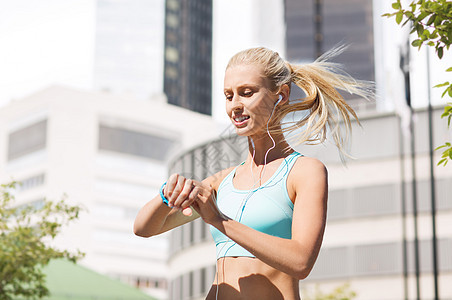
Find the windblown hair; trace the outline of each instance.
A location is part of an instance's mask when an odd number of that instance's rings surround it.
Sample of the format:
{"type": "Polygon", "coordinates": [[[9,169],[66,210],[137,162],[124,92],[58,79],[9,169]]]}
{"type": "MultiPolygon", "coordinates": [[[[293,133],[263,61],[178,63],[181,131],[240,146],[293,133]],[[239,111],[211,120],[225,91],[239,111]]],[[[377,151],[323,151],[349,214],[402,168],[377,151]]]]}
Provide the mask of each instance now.
{"type": "Polygon", "coordinates": [[[292,64],[283,60],[278,53],[263,47],[253,48],[239,52],[230,59],[227,68],[242,64],[257,65],[262,67],[264,76],[269,80],[271,92],[278,93],[283,85],[287,84],[290,90],[292,82],[305,92],[306,97],[302,99],[291,99],[288,103],[278,106],[271,121],[272,126],[269,128],[271,133],[289,133],[290,140],[297,144],[316,144],[323,143],[327,137],[328,129],[341,154],[346,154],[343,147],[346,143],[351,132],[351,116],[359,122],[357,115],[354,111],[346,102],[338,90],[353,94],[369,99],[373,94],[373,86],[371,82],[356,80],[343,70],[342,65],[327,60],[344,51],[346,47],[341,46],[326,53],[312,63],[306,64],[292,64]],[[299,111],[306,113],[298,120],[281,124],[287,114],[299,111]],[[344,122],[345,136],[339,124],[344,122]]]}

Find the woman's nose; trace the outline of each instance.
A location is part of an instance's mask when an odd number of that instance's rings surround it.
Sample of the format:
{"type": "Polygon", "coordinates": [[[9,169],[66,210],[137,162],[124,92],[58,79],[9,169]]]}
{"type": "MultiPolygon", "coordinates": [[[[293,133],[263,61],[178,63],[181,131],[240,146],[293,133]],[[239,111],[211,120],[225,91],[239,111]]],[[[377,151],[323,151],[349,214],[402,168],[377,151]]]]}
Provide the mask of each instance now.
{"type": "Polygon", "coordinates": [[[243,103],[241,101],[240,97],[236,95],[232,98],[232,109],[235,110],[239,110],[243,108],[243,103]]]}

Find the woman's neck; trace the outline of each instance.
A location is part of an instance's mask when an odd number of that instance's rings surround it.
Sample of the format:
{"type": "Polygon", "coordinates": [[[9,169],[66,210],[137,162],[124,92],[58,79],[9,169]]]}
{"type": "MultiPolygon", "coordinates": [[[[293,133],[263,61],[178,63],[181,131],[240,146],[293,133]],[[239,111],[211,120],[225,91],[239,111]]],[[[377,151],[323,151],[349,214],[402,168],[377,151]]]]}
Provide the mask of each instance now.
{"type": "Polygon", "coordinates": [[[248,149],[249,151],[246,163],[251,164],[257,167],[263,165],[272,161],[280,158],[285,157],[293,151],[289,145],[286,141],[283,135],[273,134],[273,141],[269,136],[257,138],[249,137],[248,140],[248,149]]]}

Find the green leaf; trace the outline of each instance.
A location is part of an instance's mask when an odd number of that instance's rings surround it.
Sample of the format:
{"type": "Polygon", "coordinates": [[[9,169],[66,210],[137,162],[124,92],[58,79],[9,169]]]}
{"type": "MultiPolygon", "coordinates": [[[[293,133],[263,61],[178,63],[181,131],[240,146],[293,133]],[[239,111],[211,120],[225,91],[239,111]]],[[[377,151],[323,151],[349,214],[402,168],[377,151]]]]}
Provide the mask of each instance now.
{"type": "Polygon", "coordinates": [[[414,14],[413,13],[409,11],[405,11],[405,16],[410,20],[414,19],[414,14]]]}
{"type": "Polygon", "coordinates": [[[417,39],[415,40],[410,44],[414,47],[420,47],[422,45],[422,41],[419,39],[417,39]]]}
{"type": "Polygon", "coordinates": [[[436,39],[438,36],[438,32],[435,28],[431,33],[430,35],[430,39],[436,39]]]}
{"type": "Polygon", "coordinates": [[[396,23],[399,24],[400,24],[403,18],[403,13],[404,12],[400,11],[396,14],[396,23]]]}
{"type": "Polygon", "coordinates": [[[447,159],[445,158],[443,159],[441,159],[437,164],[437,166],[441,166],[439,165],[444,164],[445,167],[447,163],[447,159]]]}
{"type": "Polygon", "coordinates": [[[449,85],[451,83],[447,82],[443,82],[445,83],[439,84],[434,86],[434,88],[437,88],[449,85]]]}
{"type": "Polygon", "coordinates": [[[451,67],[447,69],[446,72],[452,72],[452,67],[451,67]]]}
{"type": "Polygon", "coordinates": [[[402,26],[403,27],[404,26],[411,20],[407,19],[402,23],[401,27],[402,26]]]}
{"type": "Polygon", "coordinates": [[[398,10],[401,8],[400,2],[394,2],[393,4],[392,2],[392,7],[393,9],[398,10]]]}
{"type": "Polygon", "coordinates": [[[422,35],[426,37],[427,40],[430,36],[430,34],[429,30],[425,29],[424,30],[422,34],[422,35]]]}
{"type": "Polygon", "coordinates": [[[13,194],[9,194],[8,185],[1,185],[0,190],[0,275],[1,281],[0,286],[0,299],[40,299],[48,292],[44,284],[44,276],[41,271],[41,267],[47,265],[52,258],[64,257],[77,259],[81,257],[83,253],[73,254],[65,250],[60,251],[44,243],[48,238],[53,226],[57,235],[60,227],[68,222],[79,208],[70,206],[62,202],[59,207],[47,204],[42,208],[32,207],[28,205],[20,206],[14,209],[9,208],[10,200],[14,200],[13,194]],[[54,218],[55,222],[47,221],[54,218]],[[6,221],[8,226],[2,225],[6,221]]]}
{"type": "Polygon", "coordinates": [[[445,106],[444,110],[444,114],[443,112],[442,117],[444,117],[450,114],[452,114],[452,106],[445,106]]]}
{"type": "Polygon", "coordinates": [[[416,21],[420,22],[426,17],[429,15],[429,12],[423,11],[416,19],[416,21]]]}
{"type": "Polygon", "coordinates": [[[438,47],[437,52],[437,56],[441,59],[443,56],[443,47],[438,47]]]}
{"type": "Polygon", "coordinates": [[[426,24],[430,26],[435,20],[436,16],[434,13],[433,15],[431,15],[426,24]]]}
{"type": "Polygon", "coordinates": [[[418,36],[421,36],[424,30],[424,28],[422,24],[418,23],[417,22],[415,26],[418,36]]]}

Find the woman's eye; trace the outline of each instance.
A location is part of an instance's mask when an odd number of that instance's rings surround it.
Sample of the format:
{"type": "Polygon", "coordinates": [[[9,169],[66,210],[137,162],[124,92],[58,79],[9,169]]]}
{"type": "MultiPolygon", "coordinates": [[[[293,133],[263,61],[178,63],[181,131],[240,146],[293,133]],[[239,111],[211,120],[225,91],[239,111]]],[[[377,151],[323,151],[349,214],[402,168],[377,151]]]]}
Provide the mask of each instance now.
{"type": "Polygon", "coordinates": [[[252,95],[254,93],[251,91],[244,91],[243,94],[244,96],[248,97],[252,95]]]}
{"type": "Polygon", "coordinates": [[[226,100],[232,100],[233,96],[231,95],[225,95],[226,100]]]}

